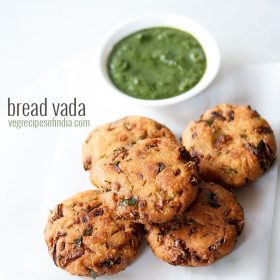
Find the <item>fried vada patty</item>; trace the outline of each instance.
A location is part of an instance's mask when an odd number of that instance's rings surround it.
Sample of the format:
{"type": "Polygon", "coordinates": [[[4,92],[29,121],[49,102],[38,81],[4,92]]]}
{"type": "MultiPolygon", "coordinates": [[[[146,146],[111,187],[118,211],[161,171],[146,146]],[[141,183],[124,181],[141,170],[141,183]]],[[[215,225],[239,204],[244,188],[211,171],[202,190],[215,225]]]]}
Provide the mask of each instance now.
{"type": "Polygon", "coordinates": [[[171,219],[175,216],[183,213],[188,206],[193,202],[197,194],[197,186],[199,179],[196,166],[194,162],[190,161],[190,156],[184,147],[168,137],[159,138],[140,140],[135,145],[120,148],[108,156],[100,160],[91,170],[90,177],[93,184],[104,192],[105,202],[111,210],[120,216],[141,223],[160,223],[165,222],[171,219]]]}
{"type": "Polygon", "coordinates": [[[134,143],[141,139],[164,137],[175,139],[174,134],[165,126],[151,119],[145,117],[135,116],[128,116],[121,119],[98,127],[93,130],[89,135],[86,140],[83,146],[82,158],[85,171],[86,170],[90,170],[92,165],[101,158],[111,153],[114,149],[134,143]]]}
{"type": "Polygon", "coordinates": [[[267,121],[261,117],[258,113],[249,106],[240,106],[236,105],[222,104],[210,109],[200,117],[199,121],[192,121],[187,127],[183,133],[182,138],[183,145],[190,151],[192,157],[197,163],[200,175],[206,180],[211,180],[231,188],[238,188],[249,182],[255,181],[259,177],[271,166],[276,156],[276,143],[273,131],[267,121]]]}
{"type": "Polygon", "coordinates": [[[146,225],[146,239],[149,245],[156,256],[164,261],[173,265],[192,266],[202,266],[211,264],[231,252],[236,242],[237,237],[241,232],[244,226],[244,216],[242,208],[232,193],[221,186],[210,182],[203,182],[200,186],[199,193],[196,200],[185,212],[181,217],[160,225],[146,225]]]}
{"type": "Polygon", "coordinates": [[[45,240],[47,244],[49,252],[54,261],[55,265],[65,270],[74,275],[97,277],[104,274],[114,274],[124,269],[135,259],[141,243],[141,228],[137,225],[127,220],[121,219],[107,209],[100,198],[100,194],[96,189],[79,193],[59,204],[51,211],[45,230],[45,240]]]}

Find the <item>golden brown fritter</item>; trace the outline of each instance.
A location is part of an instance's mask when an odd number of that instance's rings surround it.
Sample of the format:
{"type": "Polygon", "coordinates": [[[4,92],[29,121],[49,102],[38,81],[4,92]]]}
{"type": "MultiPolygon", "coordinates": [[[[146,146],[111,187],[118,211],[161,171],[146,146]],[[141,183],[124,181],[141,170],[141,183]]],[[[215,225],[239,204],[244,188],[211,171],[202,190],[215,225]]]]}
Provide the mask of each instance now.
{"type": "Polygon", "coordinates": [[[92,165],[98,160],[103,157],[112,152],[114,149],[134,143],[140,139],[154,138],[161,137],[168,137],[174,139],[176,138],[169,129],[163,125],[151,119],[145,117],[135,116],[129,116],[122,119],[118,120],[114,122],[103,125],[96,128],[90,133],[85,142],[83,146],[83,154],[82,152],[83,163],[85,170],[90,170],[92,165]]]}
{"type": "Polygon", "coordinates": [[[190,152],[193,158],[198,164],[200,175],[206,180],[211,180],[229,187],[237,188],[241,187],[246,183],[256,180],[260,176],[271,166],[276,156],[276,141],[272,130],[269,124],[254,110],[249,106],[242,106],[223,104],[215,107],[209,110],[197,121],[192,121],[185,130],[182,137],[183,144],[190,152]]]}
{"type": "Polygon", "coordinates": [[[202,266],[211,264],[229,253],[233,248],[236,242],[237,237],[241,232],[244,226],[244,216],[242,208],[232,193],[220,186],[210,182],[206,183],[203,182],[196,200],[186,211],[181,217],[160,225],[146,225],[146,238],[155,255],[159,258],[173,265],[192,266],[202,266]]]}
{"type": "Polygon", "coordinates": [[[183,146],[178,144],[176,141],[166,137],[159,138],[140,140],[135,144],[131,146],[123,147],[115,151],[110,155],[98,161],[91,170],[90,177],[94,185],[106,192],[104,196],[107,206],[121,216],[139,223],[160,223],[165,222],[171,219],[176,215],[183,213],[186,208],[193,202],[197,194],[198,177],[196,167],[194,162],[190,161],[190,155],[183,146]]]}
{"type": "Polygon", "coordinates": [[[66,200],[62,203],[57,205],[50,214],[45,230],[45,240],[48,246],[49,252],[57,266],[75,275],[88,276],[96,277],[105,274],[114,274],[126,268],[129,264],[135,258],[141,243],[141,229],[136,225],[129,221],[120,218],[116,216],[105,207],[100,199],[100,195],[98,191],[93,190],[80,193],[66,200]]]}

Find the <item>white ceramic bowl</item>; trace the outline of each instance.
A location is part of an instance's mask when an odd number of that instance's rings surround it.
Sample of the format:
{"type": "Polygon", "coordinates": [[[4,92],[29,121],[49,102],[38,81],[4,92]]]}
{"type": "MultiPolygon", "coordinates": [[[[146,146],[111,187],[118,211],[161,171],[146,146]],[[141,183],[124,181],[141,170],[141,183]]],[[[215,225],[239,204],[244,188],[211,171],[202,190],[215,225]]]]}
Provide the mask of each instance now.
{"type": "Polygon", "coordinates": [[[124,23],[115,29],[112,33],[107,36],[100,46],[99,53],[99,68],[102,74],[102,78],[107,85],[112,93],[129,99],[142,105],[159,106],[164,106],[174,104],[188,99],[202,92],[213,80],[217,74],[220,66],[221,58],[219,49],[216,42],[210,33],[200,25],[191,19],[174,14],[158,13],[154,13],[150,14],[145,14],[137,17],[124,23]],[[173,27],[187,32],[191,34],[199,41],[203,48],[207,59],[207,65],[205,73],[199,82],[192,88],[186,92],[171,98],[156,100],[144,100],[129,96],[118,89],[113,83],[108,75],[107,66],[108,57],[114,45],[120,40],[131,33],[147,28],[151,28],[152,27],[173,27]]]}

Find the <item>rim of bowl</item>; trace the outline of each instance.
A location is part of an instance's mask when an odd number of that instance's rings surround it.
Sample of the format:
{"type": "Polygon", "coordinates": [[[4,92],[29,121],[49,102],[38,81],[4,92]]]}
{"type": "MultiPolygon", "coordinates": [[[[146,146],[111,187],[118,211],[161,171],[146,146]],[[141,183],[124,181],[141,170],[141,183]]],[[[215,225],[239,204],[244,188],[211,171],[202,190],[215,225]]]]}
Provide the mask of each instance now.
{"type": "Polygon", "coordinates": [[[128,20],[118,26],[104,38],[99,47],[99,51],[98,55],[99,59],[98,63],[102,78],[107,85],[111,92],[129,100],[138,103],[139,105],[156,106],[165,106],[175,104],[193,97],[199,94],[210,85],[216,76],[220,68],[221,60],[221,54],[215,39],[213,37],[205,28],[195,21],[193,19],[179,15],[166,13],[149,13],[147,14],[143,14],[128,20]],[[114,45],[119,41],[130,34],[140,30],[154,27],[172,27],[187,32],[199,41],[205,53],[207,61],[206,71],[198,83],[192,88],[187,91],[176,96],[164,99],[160,99],[150,100],[133,97],[123,92],[116,87],[109,76],[107,68],[108,57],[114,45]]]}

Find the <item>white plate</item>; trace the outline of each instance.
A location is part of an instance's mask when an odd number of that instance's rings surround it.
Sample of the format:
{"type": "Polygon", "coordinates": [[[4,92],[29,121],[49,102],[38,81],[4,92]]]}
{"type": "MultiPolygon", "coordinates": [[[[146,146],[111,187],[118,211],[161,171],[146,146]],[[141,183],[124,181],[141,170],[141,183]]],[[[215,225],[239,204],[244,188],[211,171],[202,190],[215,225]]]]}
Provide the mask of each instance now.
{"type": "MultiPolygon", "coordinates": [[[[6,171],[0,184],[8,188],[1,188],[0,200],[1,208],[5,210],[0,212],[1,223],[6,226],[1,231],[1,256],[0,279],[49,279],[56,280],[79,279],[55,267],[47,252],[43,237],[43,232],[49,209],[62,200],[77,192],[91,188],[87,174],[83,172],[81,161],[81,146],[89,130],[88,128],[34,129],[24,129],[18,130],[7,128],[6,119],[2,118],[1,131],[2,131],[1,158],[6,158],[1,163],[0,169],[6,171]]],[[[188,120],[197,119],[202,112],[217,103],[226,102],[249,104],[260,112],[271,124],[278,137],[280,124],[279,119],[279,65],[247,67],[228,74],[226,78],[221,77],[203,94],[186,102],[167,108],[156,109],[137,106],[113,96],[98,84],[94,67],[96,60],[93,52],[89,51],[65,62],[40,78],[20,96],[22,98],[40,102],[45,95],[51,100],[70,100],[74,96],[87,104],[87,116],[91,121],[91,127],[130,114],[137,114],[151,117],[169,126],[179,137],[188,120]]],[[[143,246],[138,258],[124,271],[112,277],[101,277],[101,279],[175,279],[247,279],[259,280],[268,279],[268,273],[271,272],[271,279],[277,279],[279,268],[275,260],[279,259],[279,243],[276,235],[272,242],[277,249],[270,251],[272,234],[279,232],[279,223],[273,227],[274,207],[276,203],[278,161],[271,170],[254,183],[236,193],[245,210],[246,226],[233,252],[229,255],[211,266],[196,268],[175,267],[158,260],[147,246],[143,246]]],[[[279,221],[279,207],[275,215],[279,221]]]]}

